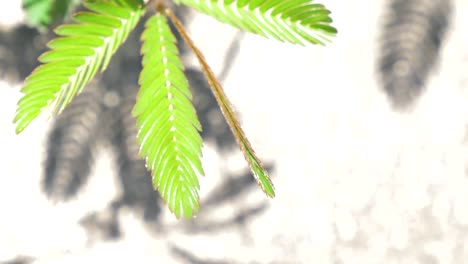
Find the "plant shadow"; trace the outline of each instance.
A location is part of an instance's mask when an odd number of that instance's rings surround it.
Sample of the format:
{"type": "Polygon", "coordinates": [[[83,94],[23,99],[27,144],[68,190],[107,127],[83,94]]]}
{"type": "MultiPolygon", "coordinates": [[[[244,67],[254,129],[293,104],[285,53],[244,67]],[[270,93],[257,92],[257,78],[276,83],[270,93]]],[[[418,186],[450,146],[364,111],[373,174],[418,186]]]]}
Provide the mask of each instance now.
{"type": "MultiPolygon", "coordinates": [[[[102,240],[114,240],[122,238],[123,234],[120,226],[119,213],[122,208],[126,208],[135,213],[141,215],[144,223],[157,229],[160,225],[163,204],[158,193],[153,190],[150,173],[146,169],[145,162],[138,155],[135,121],[131,114],[132,107],[136,99],[138,76],[141,69],[141,61],[139,36],[143,30],[141,22],[112,59],[109,67],[103,75],[95,79],[73,101],[53,122],[47,137],[46,149],[41,186],[43,192],[51,200],[63,202],[79,198],[80,192],[89,180],[90,176],[99,177],[99,175],[90,175],[99,148],[109,148],[115,157],[114,168],[123,193],[109,203],[108,207],[101,211],[89,212],[78,222],[87,230],[89,237],[98,237],[102,240]]],[[[21,83],[39,64],[37,59],[46,49],[46,43],[53,37],[52,33],[42,34],[36,30],[24,25],[20,25],[10,30],[0,30],[0,77],[11,83],[21,83]]],[[[199,69],[187,68],[185,72],[189,81],[194,98],[194,104],[203,128],[201,135],[205,141],[214,142],[218,152],[226,153],[237,149],[236,143],[203,74],[199,69]]],[[[230,179],[220,184],[213,196],[206,201],[207,208],[228,204],[256,184],[249,172],[244,175],[224,177],[230,179]]],[[[228,226],[244,225],[247,218],[255,216],[267,208],[264,203],[260,206],[239,210],[239,215],[233,215],[231,220],[195,225],[189,228],[194,232],[220,232],[228,226]]],[[[180,43],[179,48],[182,55],[189,50],[180,43]]],[[[226,74],[231,65],[226,65],[222,75],[226,74]]],[[[184,16],[184,11],[178,11],[179,17],[184,16]]],[[[229,56],[235,56],[236,52],[231,50],[229,56]]],[[[231,59],[226,59],[226,64],[230,63],[231,59]]],[[[272,164],[267,164],[267,168],[272,168],[272,164]]]]}

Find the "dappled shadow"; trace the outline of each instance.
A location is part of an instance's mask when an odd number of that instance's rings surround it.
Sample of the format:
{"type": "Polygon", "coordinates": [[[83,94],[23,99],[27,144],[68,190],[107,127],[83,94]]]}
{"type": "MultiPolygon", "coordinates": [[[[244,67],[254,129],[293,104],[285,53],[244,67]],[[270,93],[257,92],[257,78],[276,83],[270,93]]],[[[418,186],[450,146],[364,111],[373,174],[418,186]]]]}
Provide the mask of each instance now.
{"type": "Polygon", "coordinates": [[[40,54],[46,50],[46,44],[52,35],[50,34],[40,34],[37,30],[24,25],[20,25],[11,29],[5,30],[0,30],[0,78],[5,79],[11,82],[22,82],[30,73],[39,64],[37,60],[40,54]]]}
{"type": "Polygon", "coordinates": [[[422,1],[390,0],[388,4],[383,22],[382,33],[380,39],[379,59],[377,63],[377,69],[383,89],[391,102],[396,109],[409,109],[421,95],[430,76],[438,62],[452,13],[452,2],[447,0],[426,0],[422,1]]]}
{"type": "Polygon", "coordinates": [[[196,256],[195,254],[176,245],[171,245],[170,248],[171,252],[176,258],[184,261],[184,263],[197,264],[232,264],[239,263],[231,259],[227,260],[226,259],[222,260],[216,259],[218,260],[209,259],[196,256]]]}
{"type": "MultiPolygon", "coordinates": [[[[92,81],[54,121],[48,134],[41,187],[46,196],[55,202],[65,202],[71,199],[79,199],[80,192],[88,182],[99,148],[109,148],[115,157],[115,169],[121,192],[104,210],[89,212],[78,222],[85,228],[91,240],[114,240],[122,238],[123,234],[119,218],[120,209],[126,208],[140,216],[146,224],[156,230],[162,230],[160,219],[163,205],[158,192],[153,190],[150,172],[146,169],[145,162],[139,157],[136,142],[137,130],[131,112],[136,99],[138,79],[141,68],[140,44],[139,37],[144,28],[141,22],[112,59],[106,72],[92,81]]],[[[12,82],[22,82],[38,64],[37,59],[46,49],[46,42],[52,38],[52,34],[41,35],[38,31],[21,25],[9,31],[0,32],[0,77],[12,82]]],[[[234,149],[238,152],[235,140],[200,69],[189,67],[185,70],[194,99],[194,104],[203,128],[202,135],[204,140],[214,144],[218,152],[226,154],[234,149]]],[[[227,175],[227,181],[220,184],[202,205],[207,210],[225,205],[239,198],[256,184],[250,172],[246,170],[244,175],[227,175]]],[[[251,207],[239,208],[238,213],[222,220],[213,219],[209,222],[188,226],[189,231],[195,233],[212,233],[221,232],[229,226],[240,227],[267,208],[266,203],[251,207]]],[[[227,59],[219,77],[221,82],[229,72],[232,59],[236,56],[238,45],[236,41],[228,51],[227,59]]],[[[179,40],[179,49],[183,56],[188,51],[187,46],[179,40]]],[[[189,253],[180,255],[182,251],[175,250],[173,254],[188,257],[189,253]]],[[[185,16],[184,11],[178,9],[179,16],[185,16]]]]}
{"type": "Polygon", "coordinates": [[[103,108],[101,101],[103,94],[101,89],[95,88],[93,89],[86,89],[78,96],[77,96],[55,121],[49,133],[47,144],[46,160],[44,162],[44,178],[42,183],[45,194],[50,198],[56,201],[65,201],[76,196],[80,189],[86,182],[89,175],[95,159],[95,151],[99,133],[101,128],[103,108]]]}

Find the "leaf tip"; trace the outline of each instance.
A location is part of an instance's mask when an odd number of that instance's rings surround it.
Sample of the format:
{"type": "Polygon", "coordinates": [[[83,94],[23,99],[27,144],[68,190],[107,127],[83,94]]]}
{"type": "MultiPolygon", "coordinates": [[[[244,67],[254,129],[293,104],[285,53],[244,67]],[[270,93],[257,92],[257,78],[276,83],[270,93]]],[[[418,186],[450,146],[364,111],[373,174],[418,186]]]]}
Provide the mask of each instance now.
{"type": "Polygon", "coordinates": [[[265,194],[270,198],[275,198],[275,191],[272,185],[271,187],[270,185],[271,189],[265,190],[265,194]]]}
{"type": "Polygon", "coordinates": [[[24,131],[24,128],[21,128],[17,126],[15,129],[16,136],[17,135],[18,135],[24,131]]]}
{"type": "Polygon", "coordinates": [[[18,135],[24,131],[31,121],[27,122],[23,119],[17,114],[14,118],[12,122],[16,127],[15,126],[15,131],[16,135],[18,135]]]}
{"type": "Polygon", "coordinates": [[[270,198],[274,198],[276,194],[275,193],[275,189],[272,182],[271,181],[267,175],[267,182],[263,182],[261,183],[261,187],[263,191],[266,195],[266,196],[270,198]]]}

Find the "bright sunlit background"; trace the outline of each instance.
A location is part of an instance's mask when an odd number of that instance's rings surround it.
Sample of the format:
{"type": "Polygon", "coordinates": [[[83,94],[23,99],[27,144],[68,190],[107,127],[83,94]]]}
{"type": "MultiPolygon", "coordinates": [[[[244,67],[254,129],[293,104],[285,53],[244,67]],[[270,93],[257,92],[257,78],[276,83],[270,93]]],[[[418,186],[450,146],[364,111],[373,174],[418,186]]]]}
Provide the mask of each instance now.
{"type": "MultiPolygon", "coordinates": [[[[64,203],[49,201],[40,189],[47,133],[52,122],[43,118],[36,121],[22,135],[16,136],[12,122],[21,82],[0,80],[0,153],[1,157],[0,198],[0,263],[68,263],[239,263],[293,263],[354,264],[399,263],[427,264],[468,263],[468,177],[468,1],[456,0],[453,16],[442,50],[441,59],[429,80],[426,90],[416,102],[413,111],[399,112],[393,110],[376,77],[376,65],[379,32],[385,0],[321,1],[331,10],[339,35],[330,45],[302,47],[286,44],[248,34],[242,35],[238,56],[227,62],[233,66],[222,84],[239,114],[246,133],[263,161],[272,165],[272,175],[278,197],[268,200],[256,185],[240,196],[205,212],[203,201],[214,187],[223,181],[224,172],[239,175],[246,172],[246,165],[240,152],[235,149],[220,155],[213,142],[206,142],[204,153],[205,177],[201,179],[201,210],[198,217],[190,221],[175,219],[164,205],[159,227],[150,231],[143,223],[140,216],[129,210],[119,212],[123,236],[115,240],[106,240],[89,234],[79,221],[89,212],[103,210],[120,191],[115,176],[114,159],[109,149],[101,149],[88,183],[75,199],[64,203]],[[266,209],[254,216],[213,231],[210,227],[216,220],[229,218],[242,208],[254,207],[266,203],[266,209]],[[190,229],[197,221],[207,226],[195,232],[190,229]]],[[[223,67],[226,51],[238,31],[200,14],[191,21],[190,33],[215,71],[219,73],[223,67]]],[[[24,17],[19,0],[11,0],[0,3],[0,23],[2,31],[12,30],[24,17]]],[[[0,56],[6,56],[4,47],[0,47],[0,56]]]]}

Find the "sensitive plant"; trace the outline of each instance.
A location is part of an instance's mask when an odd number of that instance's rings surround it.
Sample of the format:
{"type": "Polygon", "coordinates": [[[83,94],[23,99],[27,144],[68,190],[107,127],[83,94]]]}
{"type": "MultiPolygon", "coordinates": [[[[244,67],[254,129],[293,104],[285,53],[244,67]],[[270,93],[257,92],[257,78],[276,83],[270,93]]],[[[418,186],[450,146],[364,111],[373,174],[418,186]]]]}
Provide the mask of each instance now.
{"type": "MultiPolygon", "coordinates": [[[[222,88],[200,51],[193,42],[178,19],[164,1],[122,0],[84,0],[83,5],[86,10],[72,15],[75,23],[61,25],[54,30],[58,37],[47,43],[50,50],[38,57],[41,64],[26,79],[22,88],[23,96],[19,101],[14,121],[17,133],[21,132],[46,109],[51,116],[59,115],[98,73],[105,71],[115,53],[145,14],[152,12],[145,22],[145,29],[141,36],[142,70],[139,77],[140,88],[132,114],[136,118],[137,136],[141,156],[146,159],[147,168],[152,171],[154,188],[158,190],[169,208],[178,218],[183,214],[187,219],[199,211],[199,176],[204,175],[201,162],[202,140],[200,136],[201,126],[192,102],[192,95],[176,45],[177,40],[170,26],[171,22],[197,58],[221,110],[257,182],[268,197],[275,197],[275,192],[271,180],[244,133],[222,88]]],[[[175,0],[175,4],[186,5],[240,29],[266,37],[299,45],[324,44],[337,32],[331,24],[330,11],[324,6],[309,0],[202,0],[175,0]]],[[[33,24],[43,28],[65,16],[72,5],[76,5],[77,1],[24,1],[24,6],[33,24]]]]}

